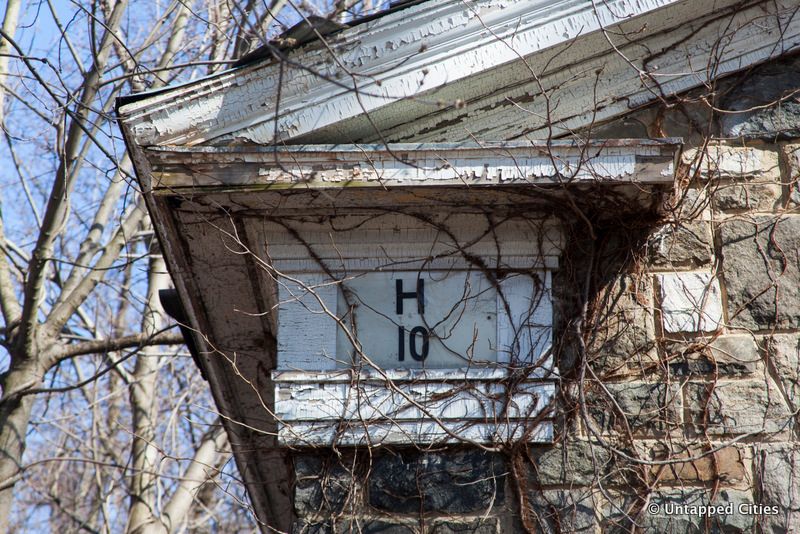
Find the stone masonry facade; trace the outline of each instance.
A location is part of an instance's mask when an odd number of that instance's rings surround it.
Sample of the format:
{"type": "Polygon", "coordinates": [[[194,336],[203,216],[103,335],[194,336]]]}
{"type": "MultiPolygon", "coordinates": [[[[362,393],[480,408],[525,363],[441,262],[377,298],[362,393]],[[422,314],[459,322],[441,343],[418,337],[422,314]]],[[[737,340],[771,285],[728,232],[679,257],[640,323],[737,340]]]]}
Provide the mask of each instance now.
{"type": "Polygon", "coordinates": [[[649,226],[632,261],[606,280],[593,297],[595,325],[586,335],[583,357],[561,355],[562,382],[555,444],[544,446],[513,446],[498,452],[467,448],[345,450],[293,454],[295,532],[433,533],[546,532],[800,532],[800,445],[797,415],[800,401],[800,143],[752,141],[684,149],[677,191],[657,225],[649,226]],[[700,516],[674,506],[723,505],[721,513],[700,516]],[[583,378],[573,368],[586,359],[583,378]]]}

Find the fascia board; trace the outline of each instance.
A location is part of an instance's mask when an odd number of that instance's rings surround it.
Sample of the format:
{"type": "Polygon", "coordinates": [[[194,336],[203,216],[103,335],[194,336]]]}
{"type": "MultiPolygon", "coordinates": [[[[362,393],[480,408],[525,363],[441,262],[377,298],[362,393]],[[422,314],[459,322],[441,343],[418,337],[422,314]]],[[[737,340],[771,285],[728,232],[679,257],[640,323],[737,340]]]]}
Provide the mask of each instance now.
{"type": "Polygon", "coordinates": [[[203,187],[265,190],[366,188],[373,187],[480,186],[561,185],[606,182],[610,183],[669,184],[674,180],[674,163],[681,146],[681,139],[655,139],[607,140],[584,143],[568,141],[524,141],[484,144],[469,144],[318,145],[274,147],[151,147],[145,149],[151,170],[154,194],[172,195],[179,190],[193,189],[200,193],[203,187]]]}
{"type": "Polygon", "coordinates": [[[426,2],[337,34],[331,43],[314,43],[289,54],[282,63],[261,63],[222,73],[214,77],[121,105],[119,111],[123,121],[128,123],[137,145],[198,145],[229,134],[241,139],[262,144],[277,140],[294,138],[402,100],[423,96],[437,88],[453,84],[496,67],[565,43],[680,2],[673,0],[609,0],[598,4],[584,0],[482,0],[474,2],[452,0],[445,2],[426,2]]]}
{"type": "Polygon", "coordinates": [[[585,36],[554,50],[528,57],[522,70],[502,67],[475,77],[468,84],[444,87],[436,94],[445,103],[461,98],[465,105],[441,107],[416,117],[400,106],[386,106],[370,114],[368,123],[365,117],[355,117],[329,128],[317,130],[292,142],[318,143],[341,139],[343,134],[361,142],[388,141],[440,142],[474,138],[482,140],[545,139],[573,134],[590,135],[591,127],[656,102],[669,107],[679,102],[676,96],[700,86],[710,96],[714,93],[717,80],[776,58],[800,51],[800,14],[795,0],[777,0],[730,5],[707,14],[695,16],[683,24],[674,24],[697,4],[674,6],[638,20],[644,36],[633,40],[619,31],[585,36]],[[470,92],[469,88],[482,86],[490,76],[504,80],[499,91],[470,92]],[[672,30],[656,32],[653,19],[673,18],[672,30]],[[606,38],[615,42],[618,50],[612,52],[606,38]]]}

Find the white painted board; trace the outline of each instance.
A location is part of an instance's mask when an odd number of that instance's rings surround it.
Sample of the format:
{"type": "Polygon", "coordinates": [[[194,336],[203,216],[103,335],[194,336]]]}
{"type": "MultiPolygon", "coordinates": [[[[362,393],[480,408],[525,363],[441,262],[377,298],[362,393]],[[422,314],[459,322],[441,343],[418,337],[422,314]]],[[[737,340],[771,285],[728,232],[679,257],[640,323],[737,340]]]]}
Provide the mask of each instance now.
{"type": "Polygon", "coordinates": [[[303,273],[278,279],[278,326],[277,343],[279,367],[283,369],[310,369],[327,370],[336,368],[336,333],[337,329],[336,312],[338,288],[325,275],[303,273]]]}
{"type": "MultiPolygon", "coordinates": [[[[391,271],[355,275],[343,281],[338,303],[339,316],[346,320],[357,340],[363,353],[373,364],[383,368],[421,367],[426,368],[461,368],[496,360],[497,319],[496,314],[496,290],[485,276],[475,271],[391,271]]],[[[347,356],[352,355],[352,364],[359,364],[359,356],[347,332],[342,329],[338,334],[337,344],[340,366],[347,366],[347,356]]]]}
{"type": "Polygon", "coordinates": [[[466,443],[497,444],[523,440],[529,443],[549,443],[553,441],[553,423],[549,419],[533,426],[520,422],[497,424],[478,423],[471,421],[450,421],[439,423],[428,421],[417,421],[397,423],[377,423],[366,426],[358,421],[343,422],[338,425],[317,422],[286,425],[279,423],[278,442],[282,445],[298,447],[315,447],[337,445],[350,446],[420,444],[462,444],[466,443]]]}
{"type": "Polygon", "coordinates": [[[532,442],[552,441],[552,424],[549,411],[552,406],[556,386],[553,381],[527,380],[508,388],[508,381],[486,380],[480,369],[457,380],[444,381],[433,373],[428,376],[417,374],[410,380],[378,380],[355,374],[348,383],[328,373],[272,373],[276,388],[275,411],[279,426],[279,444],[301,446],[349,445],[415,443],[454,443],[463,442],[496,443],[508,440],[524,440],[532,442]]]}
{"type": "Polygon", "coordinates": [[[274,410],[277,418],[286,421],[312,421],[350,419],[369,421],[391,420],[396,421],[420,420],[428,418],[441,419],[478,420],[484,422],[528,419],[540,413],[552,400],[554,385],[550,382],[524,382],[509,389],[501,382],[479,382],[468,380],[461,382],[377,382],[331,383],[310,381],[302,384],[277,382],[274,410]]]}
{"type": "Polygon", "coordinates": [[[341,282],[322,274],[288,273],[279,278],[278,341],[278,368],[282,370],[296,369],[317,371],[355,367],[390,369],[404,368],[435,369],[471,368],[494,364],[537,365],[534,376],[545,376],[553,371],[552,359],[549,355],[552,341],[551,272],[512,273],[495,282],[488,279],[481,271],[397,271],[343,274],[333,273],[341,282]]]}

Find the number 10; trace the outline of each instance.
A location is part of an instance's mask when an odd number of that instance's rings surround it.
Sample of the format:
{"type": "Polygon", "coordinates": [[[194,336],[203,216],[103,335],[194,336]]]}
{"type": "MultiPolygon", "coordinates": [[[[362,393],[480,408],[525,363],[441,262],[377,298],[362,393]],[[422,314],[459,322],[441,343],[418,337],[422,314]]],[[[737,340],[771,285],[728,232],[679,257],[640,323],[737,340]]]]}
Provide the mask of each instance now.
{"type": "MultiPolygon", "coordinates": [[[[418,326],[411,329],[408,336],[410,353],[412,358],[417,361],[424,361],[428,354],[429,348],[429,333],[427,329],[421,326],[418,326]],[[421,350],[417,351],[417,338],[418,334],[422,337],[421,350]]],[[[398,326],[398,351],[399,361],[405,361],[405,328],[402,326],[398,326]]]]}

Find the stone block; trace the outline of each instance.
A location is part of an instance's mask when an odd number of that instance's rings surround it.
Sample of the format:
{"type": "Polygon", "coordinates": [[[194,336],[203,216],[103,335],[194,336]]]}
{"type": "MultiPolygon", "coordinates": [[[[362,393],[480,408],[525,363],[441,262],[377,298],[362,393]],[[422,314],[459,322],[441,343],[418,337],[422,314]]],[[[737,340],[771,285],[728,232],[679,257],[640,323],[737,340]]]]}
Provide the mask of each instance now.
{"type": "Polygon", "coordinates": [[[636,279],[632,276],[622,276],[611,285],[600,301],[599,310],[593,322],[596,326],[588,343],[587,349],[589,362],[599,374],[624,373],[630,368],[652,364],[657,361],[655,332],[652,302],[652,286],[648,277],[636,279]]]}
{"type": "Polygon", "coordinates": [[[776,334],[765,339],[766,349],[770,364],[773,365],[782,384],[784,392],[794,411],[800,407],[800,334],[776,334]]]}
{"type": "Polygon", "coordinates": [[[656,267],[676,267],[680,266],[697,267],[709,264],[712,258],[712,237],[709,223],[701,221],[695,221],[676,224],[666,224],[653,233],[648,240],[648,247],[650,262],[656,267]]]}
{"type": "Polygon", "coordinates": [[[367,534],[416,534],[416,529],[411,526],[398,521],[384,521],[380,520],[359,518],[360,519],[350,519],[331,521],[316,523],[306,523],[302,521],[298,521],[293,525],[292,534],[350,534],[354,533],[367,534]]]}
{"type": "Polygon", "coordinates": [[[791,100],[775,103],[779,98],[772,100],[773,105],[767,107],[755,106],[750,113],[725,115],[722,120],[723,126],[722,135],[735,137],[740,136],[761,138],[768,140],[794,138],[800,135],[800,103],[791,100]]]}
{"type": "Polygon", "coordinates": [[[336,529],[337,534],[353,533],[357,532],[363,534],[415,534],[417,530],[409,525],[405,525],[399,522],[393,521],[362,519],[363,520],[354,521],[341,529],[336,529]]]}
{"type": "Polygon", "coordinates": [[[658,275],[662,319],[665,332],[672,333],[714,331],[720,327],[723,319],[721,293],[718,281],[711,273],[670,273],[658,275]]]}
{"type": "Polygon", "coordinates": [[[800,531],[800,481],[800,443],[777,443],[773,444],[755,444],[755,460],[754,467],[756,482],[756,486],[759,490],[757,496],[760,505],[771,508],[759,517],[759,524],[762,532],[777,533],[787,533],[800,531]]]}
{"type": "Polygon", "coordinates": [[[694,444],[682,445],[673,441],[669,445],[659,442],[651,446],[647,452],[649,459],[657,461],[686,459],[685,462],[672,463],[652,466],[651,471],[653,477],[658,479],[660,483],[667,485],[674,485],[719,482],[734,484],[747,481],[749,476],[747,466],[752,460],[749,454],[749,449],[729,446],[712,453],[707,452],[716,447],[716,444],[704,445],[694,444]]]}
{"type": "Polygon", "coordinates": [[[680,423],[682,408],[680,389],[677,384],[637,382],[633,382],[605,384],[605,388],[613,398],[613,402],[601,388],[594,388],[586,394],[590,413],[600,428],[606,430],[626,431],[628,427],[634,434],[649,435],[666,431],[680,423]]]}
{"type": "Polygon", "coordinates": [[[354,507],[361,484],[355,484],[350,472],[342,465],[335,460],[328,462],[322,456],[312,455],[295,455],[294,462],[296,483],[294,489],[294,508],[298,517],[313,517],[320,514],[324,515],[341,511],[349,503],[354,507]]]}
{"type": "Polygon", "coordinates": [[[691,383],[686,386],[687,407],[693,424],[698,432],[706,432],[710,434],[727,434],[736,435],[752,433],[769,433],[790,432],[793,426],[793,418],[778,389],[767,376],[759,379],[747,380],[722,380],[712,383],[691,383]]]}
{"type": "Polygon", "coordinates": [[[719,229],[721,245],[723,273],[727,291],[729,322],[731,326],[756,330],[787,329],[800,327],[800,263],[797,258],[800,253],[800,216],[783,216],[779,217],[756,217],[750,220],[730,220],[721,224],[719,229]]]}
{"type": "Polygon", "coordinates": [[[700,154],[700,149],[695,148],[684,151],[682,159],[685,163],[691,165],[691,170],[697,172],[698,176],[705,179],[716,178],[754,178],[762,182],[771,182],[780,183],[780,171],[777,151],[758,148],[720,145],[708,145],[704,154],[700,154]]]}
{"type": "MultiPolygon", "coordinates": [[[[292,529],[292,534],[415,534],[420,531],[420,524],[418,518],[406,518],[396,517],[392,519],[381,518],[360,517],[340,520],[330,520],[325,522],[311,523],[300,521],[296,521],[292,529]]],[[[435,519],[425,521],[425,527],[424,532],[431,534],[494,534],[499,531],[496,519],[492,518],[480,519],[467,519],[463,521],[435,519]]]]}
{"type": "Polygon", "coordinates": [[[756,342],[751,335],[723,335],[708,341],[700,339],[689,342],[680,342],[668,343],[665,347],[669,362],[670,371],[677,376],[684,376],[708,374],[732,377],[749,375],[763,370],[763,363],[756,342]]]}
{"type": "Polygon", "coordinates": [[[771,60],[748,72],[743,76],[735,76],[723,81],[723,85],[715,88],[722,98],[716,105],[723,109],[737,112],[720,115],[720,135],[724,137],[755,137],[770,140],[800,136],[800,103],[793,97],[795,89],[800,86],[800,62],[797,55],[790,54],[788,58],[771,60]]]}
{"type": "Polygon", "coordinates": [[[571,484],[578,485],[591,485],[598,477],[602,479],[611,471],[612,463],[612,457],[608,450],[593,442],[574,438],[567,442],[550,447],[531,447],[528,454],[533,461],[531,476],[531,487],[571,484]]]}
{"type": "Polygon", "coordinates": [[[459,522],[448,520],[440,520],[434,521],[433,526],[425,531],[434,534],[495,534],[500,531],[496,519],[486,518],[488,519],[480,519],[469,521],[459,522]]]}
{"type": "Polygon", "coordinates": [[[788,185],[789,193],[789,200],[792,204],[796,205],[800,204],[800,144],[789,144],[782,147],[786,156],[788,175],[784,178],[784,182],[788,185]]]}
{"type": "Polygon", "coordinates": [[[707,220],[709,217],[709,208],[711,204],[711,199],[706,188],[691,187],[677,193],[673,200],[672,211],[677,220],[707,220]]]}
{"type": "Polygon", "coordinates": [[[537,530],[543,534],[578,533],[596,533],[598,523],[595,511],[600,509],[597,496],[588,490],[546,490],[544,491],[534,491],[529,494],[529,499],[533,520],[536,524],[537,530]]]}
{"type": "Polygon", "coordinates": [[[316,523],[311,523],[301,520],[297,520],[292,524],[291,533],[294,534],[332,534],[333,530],[330,524],[322,522],[316,523]]]}
{"type": "Polygon", "coordinates": [[[710,499],[710,490],[698,488],[682,488],[668,489],[664,488],[652,494],[640,517],[643,529],[639,532],[666,534],[736,533],[747,534],[754,532],[757,516],[740,513],[739,510],[751,508],[754,502],[751,492],[731,489],[720,489],[714,499],[710,499]],[[702,506],[715,506],[714,510],[704,515],[695,512],[702,506]]]}
{"type": "Polygon", "coordinates": [[[506,471],[502,458],[498,455],[477,451],[457,451],[437,453],[422,453],[405,451],[397,454],[385,454],[374,459],[369,482],[369,504],[378,509],[392,513],[423,513],[432,512],[455,513],[485,512],[503,501],[506,471]]]}
{"type": "Polygon", "coordinates": [[[714,190],[713,197],[713,204],[716,209],[722,211],[746,210],[759,211],[773,211],[781,207],[782,195],[782,185],[775,183],[759,183],[743,184],[731,183],[721,185],[714,190]]]}

